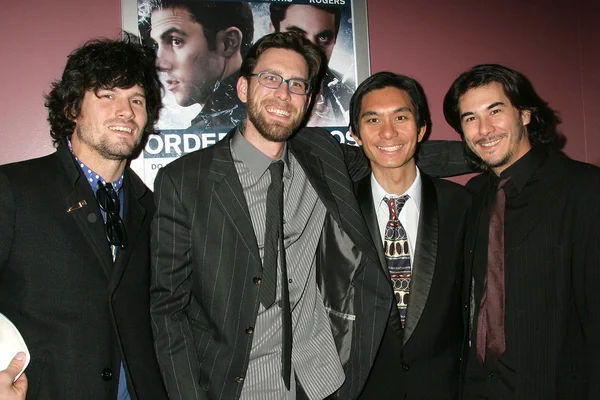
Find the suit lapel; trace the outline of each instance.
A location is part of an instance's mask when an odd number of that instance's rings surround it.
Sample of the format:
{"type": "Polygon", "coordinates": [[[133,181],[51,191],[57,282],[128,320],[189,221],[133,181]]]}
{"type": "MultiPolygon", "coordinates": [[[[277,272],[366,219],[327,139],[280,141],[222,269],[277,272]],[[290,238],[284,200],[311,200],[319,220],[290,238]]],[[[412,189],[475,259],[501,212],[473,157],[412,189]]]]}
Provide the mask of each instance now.
{"type": "Polygon", "coordinates": [[[322,168],[322,163],[319,157],[312,153],[311,146],[298,140],[298,134],[291,140],[287,142],[290,144],[290,149],[305,172],[312,186],[315,190],[320,199],[324,204],[328,212],[350,237],[355,245],[359,247],[364,254],[375,261],[380,260],[374,247],[369,233],[365,226],[364,220],[357,203],[354,194],[351,190],[343,190],[337,189],[338,185],[333,178],[329,177],[327,171],[322,168]],[[338,204],[345,206],[343,218],[340,214],[338,204]]]}
{"type": "Polygon", "coordinates": [[[546,216],[547,209],[552,205],[558,195],[568,189],[564,187],[563,178],[565,171],[562,155],[550,154],[542,167],[537,172],[541,172],[537,177],[540,181],[538,185],[539,187],[534,198],[531,199],[529,208],[533,211],[526,215],[518,224],[513,223],[512,226],[518,227],[514,233],[507,237],[505,235],[505,257],[509,256],[512,250],[522,242],[542,217],[546,216]]]}
{"type": "Polygon", "coordinates": [[[379,230],[379,226],[376,212],[373,200],[371,185],[371,174],[360,180],[356,185],[356,196],[368,229],[369,229],[373,242],[377,250],[381,267],[389,280],[389,271],[387,267],[387,261],[384,254],[381,235],[379,230]]]}
{"type": "Polygon", "coordinates": [[[227,134],[228,135],[214,145],[214,154],[209,167],[208,177],[213,183],[213,193],[217,203],[221,207],[225,214],[237,231],[240,238],[256,261],[261,265],[261,262],[256,238],[251,218],[240,181],[231,155],[230,146],[230,139],[234,135],[236,127],[227,134]]]}
{"type": "Polygon", "coordinates": [[[64,166],[72,186],[72,191],[66,196],[65,207],[65,212],[73,218],[80,229],[81,233],[89,243],[94,253],[100,262],[107,277],[111,275],[112,261],[112,257],[108,243],[105,236],[103,219],[97,204],[94,194],[85,178],[84,179],[79,168],[66,145],[61,145],[57,150],[57,154],[64,166]],[[79,202],[85,202],[84,206],[77,208],[71,208],[77,204],[83,204],[79,202]]]}
{"type": "Polygon", "coordinates": [[[434,184],[428,176],[421,174],[422,188],[418,233],[418,237],[415,246],[415,254],[413,258],[412,272],[412,276],[410,284],[410,294],[403,336],[403,346],[407,343],[410,338],[420,319],[428,299],[430,289],[435,269],[438,247],[439,219],[438,212],[437,195],[434,184]]]}

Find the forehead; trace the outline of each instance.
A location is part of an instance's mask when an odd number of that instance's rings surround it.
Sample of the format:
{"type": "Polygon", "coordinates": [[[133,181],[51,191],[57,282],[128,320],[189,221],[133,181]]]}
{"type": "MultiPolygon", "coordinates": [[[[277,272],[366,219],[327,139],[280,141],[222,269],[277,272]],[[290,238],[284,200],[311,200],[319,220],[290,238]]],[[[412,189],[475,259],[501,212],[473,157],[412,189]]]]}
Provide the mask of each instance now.
{"type": "Polygon", "coordinates": [[[460,113],[469,112],[473,112],[479,109],[486,109],[489,105],[500,102],[505,104],[507,106],[512,106],[512,104],[507,96],[501,83],[497,82],[492,82],[492,83],[467,90],[459,99],[459,109],[460,113]]]}
{"type": "Polygon", "coordinates": [[[401,108],[409,108],[412,113],[414,111],[410,97],[406,91],[392,86],[391,86],[380,89],[376,89],[364,95],[361,102],[361,112],[392,112],[401,108]]]}
{"type": "Polygon", "coordinates": [[[308,66],[306,61],[303,56],[293,50],[276,48],[271,48],[264,51],[258,58],[255,68],[254,73],[265,71],[275,72],[280,74],[285,78],[308,78],[308,66]]]}
{"type": "Polygon", "coordinates": [[[197,22],[193,20],[191,15],[187,9],[179,7],[174,8],[158,9],[152,12],[151,21],[151,36],[156,40],[164,32],[173,28],[184,32],[189,35],[195,34],[202,31],[202,26],[197,22]]]}
{"type": "Polygon", "coordinates": [[[133,85],[133,86],[126,88],[117,87],[107,88],[89,89],[85,91],[85,95],[94,95],[104,90],[114,92],[118,94],[121,94],[127,97],[140,96],[145,97],[145,91],[143,87],[138,84],[133,85]]]}
{"type": "Polygon", "coordinates": [[[325,30],[335,30],[335,15],[322,9],[309,5],[291,5],[286,11],[284,19],[281,22],[280,30],[284,30],[287,26],[294,26],[302,29],[308,32],[317,32],[325,30]]]}

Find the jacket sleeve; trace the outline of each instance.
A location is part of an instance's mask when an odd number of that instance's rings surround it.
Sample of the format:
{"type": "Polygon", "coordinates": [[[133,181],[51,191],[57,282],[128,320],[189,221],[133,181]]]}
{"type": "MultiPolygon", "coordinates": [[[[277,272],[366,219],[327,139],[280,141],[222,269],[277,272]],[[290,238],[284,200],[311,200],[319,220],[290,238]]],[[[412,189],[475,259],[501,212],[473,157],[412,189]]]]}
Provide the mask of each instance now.
{"type": "Polygon", "coordinates": [[[15,205],[12,188],[9,180],[4,173],[0,172],[0,276],[8,263],[11,253],[11,252],[15,230],[15,205]]]}
{"type": "Polygon", "coordinates": [[[425,173],[434,177],[448,177],[475,172],[470,167],[464,156],[463,145],[463,141],[428,140],[421,143],[416,158],[417,166],[425,173]]]}
{"type": "Polygon", "coordinates": [[[150,308],[156,351],[161,371],[170,399],[194,399],[203,400],[209,398],[199,385],[199,362],[196,354],[193,334],[187,314],[192,288],[192,250],[189,220],[175,184],[169,175],[162,168],[157,175],[155,182],[155,197],[157,209],[152,225],[151,253],[152,265],[152,279],[150,291],[151,300],[150,308]]]}

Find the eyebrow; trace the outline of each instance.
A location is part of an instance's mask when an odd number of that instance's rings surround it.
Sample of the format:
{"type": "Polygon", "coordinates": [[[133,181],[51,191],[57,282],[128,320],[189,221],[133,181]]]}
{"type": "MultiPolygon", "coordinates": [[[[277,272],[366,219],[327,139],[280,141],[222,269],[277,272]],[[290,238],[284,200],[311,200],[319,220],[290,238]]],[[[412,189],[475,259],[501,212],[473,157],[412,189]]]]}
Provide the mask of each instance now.
{"type": "MultiPolygon", "coordinates": [[[[501,105],[505,105],[505,103],[500,101],[498,101],[489,105],[486,109],[486,110],[490,110],[496,107],[501,105]]],[[[474,115],[474,113],[469,111],[469,112],[462,113],[460,116],[461,121],[464,117],[474,115]]]]}
{"type": "MultiPolygon", "coordinates": [[[[401,107],[394,110],[393,111],[392,113],[407,112],[411,112],[412,110],[408,107],[404,106],[406,107],[401,107]]],[[[361,115],[361,119],[362,118],[369,116],[374,116],[378,115],[378,112],[376,111],[366,111],[361,115]]]]}
{"type": "Polygon", "coordinates": [[[178,28],[174,27],[172,27],[167,30],[160,35],[160,39],[163,40],[168,39],[174,33],[176,33],[184,37],[186,37],[188,36],[186,32],[178,28]]]}

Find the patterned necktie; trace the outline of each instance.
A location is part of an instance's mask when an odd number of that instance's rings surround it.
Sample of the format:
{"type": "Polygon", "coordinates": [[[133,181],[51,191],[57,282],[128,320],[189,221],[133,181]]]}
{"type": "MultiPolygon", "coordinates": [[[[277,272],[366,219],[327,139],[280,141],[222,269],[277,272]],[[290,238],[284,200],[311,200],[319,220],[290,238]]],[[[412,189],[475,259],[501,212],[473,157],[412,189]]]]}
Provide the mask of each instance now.
{"type": "Polygon", "coordinates": [[[409,197],[408,194],[400,197],[385,197],[384,200],[388,205],[389,211],[389,219],[385,229],[384,242],[384,252],[387,260],[388,268],[401,321],[402,328],[404,328],[409,297],[411,276],[411,264],[409,244],[406,231],[400,222],[398,218],[401,211],[409,197]]]}
{"type": "Polygon", "coordinates": [[[494,359],[498,359],[506,350],[504,323],[505,317],[505,281],[504,258],[504,231],[505,193],[503,188],[510,178],[504,178],[499,181],[495,204],[492,207],[490,214],[488,248],[488,260],[479,311],[477,333],[477,357],[483,365],[485,358],[486,346],[494,359]]]}
{"type": "Polygon", "coordinates": [[[271,183],[268,188],[266,202],[266,219],[263,264],[263,278],[259,295],[261,303],[267,309],[273,305],[276,296],[277,276],[277,262],[279,257],[281,268],[281,292],[282,334],[282,375],[286,388],[290,390],[291,374],[292,328],[287,271],[285,254],[283,224],[283,177],[284,163],[280,161],[271,162],[269,169],[271,176],[271,183]]]}

